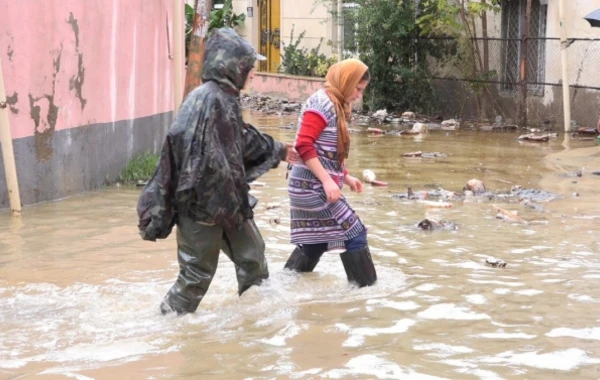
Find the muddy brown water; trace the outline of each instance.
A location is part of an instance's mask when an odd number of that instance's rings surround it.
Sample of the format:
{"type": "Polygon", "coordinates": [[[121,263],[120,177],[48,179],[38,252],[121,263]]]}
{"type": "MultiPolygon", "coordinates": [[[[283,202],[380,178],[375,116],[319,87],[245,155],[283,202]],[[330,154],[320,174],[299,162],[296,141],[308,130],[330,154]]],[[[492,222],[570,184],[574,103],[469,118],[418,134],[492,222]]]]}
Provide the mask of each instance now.
{"type": "MultiPolygon", "coordinates": [[[[137,234],[135,206],[140,189],[113,187],[59,201],[25,208],[21,219],[11,219],[5,209],[0,215],[0,378],[153,379],[552,379],[599,379],[600,375],[600,246],[599,179],[589,173],[600,168],[600,150],[589,142],[572,141],[566,153],[561,138],[542,144],[517,143],[516,134],[463,131],[435,131],[420,137],[354,135],[349,170],[359,176],[363,169],[372,169],[380,180],[389,182],[389,188],[365,187],[363,194],[345,193],[366,224],[379,279],[374,287],[359,289],[348,286],[339,256],[334,252],[326,254],[314,273],[299,276],[281,269],[290,251],[288,206],[284,164],[258,180],[266,185],[252,190],[261,201],[256,210],[256,221],[264,237],[271,278],[238,298],[233,266],[223,254],[215,280],[197,312],[182,318],[160,316],[157,305],[176,277],[175,237],[155,243],[143,242],[137,234]],[[523,225],[497,220],[490,201],[454,202],[451,209],[426,209],[421,202],[392,199],[393,193],[431,189],[432,184],[458,192],[471,177],[483,180],[490,191],[507,191],[514,185],[557,191],[563,198],[544,205],[543,213],[516,204],[502,205],[534,223],[523,225]],[[427,215],[452,221],[461,228],[456,231],[420,231],[414,226],[427,215]],[[417,150],[448,154],[434,159],[405,159],[400,154],[417,150]],[[491,256],[508,262],[505,269],[486,267],[484,261],[491,256]],[[583,168],[583,178],[562,178],[557,174],[583,168]],[[265,204],[277,202],[281,207],[267,210],[265,204]],[[269,222],[280,217],[281,225],[269,222]]],[[[278,139],[291,140],[295,132],[278,127],[288,122],[252,116],[254,123],[278,139]]]]}

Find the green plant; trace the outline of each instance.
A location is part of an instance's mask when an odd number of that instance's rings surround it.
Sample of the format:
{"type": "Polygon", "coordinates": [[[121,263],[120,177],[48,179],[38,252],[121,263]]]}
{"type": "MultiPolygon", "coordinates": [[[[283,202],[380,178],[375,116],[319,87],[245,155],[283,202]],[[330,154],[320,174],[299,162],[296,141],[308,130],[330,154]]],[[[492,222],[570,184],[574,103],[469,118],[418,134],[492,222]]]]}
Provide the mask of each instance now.
{"type": "Polygon", "coordinates": [[[319,52],[323,39],[321,39],[318,45],[310,50],[304,47],[299,47],[307,31],[302,32],[294,42],[294,31],[295,27],[293,24],[290,36],[290,43],[286,45],[282,41],[283,49],[283,54],[281,54],[282,61],[279,70],[280,72],[292,75],[320,77],[324,77],[331,65],[337,61],[336,56],[328,58],[325,54],[319,52]]]}
{"type": "Polygon", "coordinates": [[[225,0],[222,9],[215,9],[211,11],[209,19],[209,30],[216,29],[224,27],[236,28],[244,25],[246,15],[242,13],[236,15],[233,11],[232,0],[225,0]]]}
{"type": "Polygon", "coordinates": [[[135,156],[130,160],[122,171],[120,177],[120,181],[127,183],[133,183],[133,182],[149,180],[154,173],[159,161],[159,156],[150,152],[146,152],[135,156]]]}
{"type": "Polygon", "coordinates": [[[372,80],[365,94],[365,106],[372,111],[385,108],[389,110],[411,110],[419,112],[431,112],[436,101],[431,83],[426,79],[428,70],[426,57],[438,55],[442,53],[434,40],[419,40],[420,27],[416,22],[417,10],[414,1],[382,0],[356,0],[357,7],[352,9],[352,19],[356,26],[356,45],[360,58],[368,65],[372,80]]]}

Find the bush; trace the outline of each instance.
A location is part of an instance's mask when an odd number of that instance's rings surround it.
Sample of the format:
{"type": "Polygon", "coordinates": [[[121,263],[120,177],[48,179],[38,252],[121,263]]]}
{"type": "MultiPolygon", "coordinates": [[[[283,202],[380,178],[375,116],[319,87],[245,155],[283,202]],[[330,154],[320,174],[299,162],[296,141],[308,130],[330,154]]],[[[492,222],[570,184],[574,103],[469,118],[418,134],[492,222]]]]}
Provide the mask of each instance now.
{"type": "Polygon", "coordinates": [[[299,47],[307,31],[302,31],[294,43],[294,26],[292,26],[289,45],[282,42],[283,48],[283,54],[281,54],[282,62],[280,66],[279,71],[286,74],[303,76],[324,77],[331,65],[337,61],[336,57],[327,58],[324,53],[318,53],[324,38],[321,38],[319,45],[315,48],[309,50],[304,47],[299,47]]]}
{"type": "Polygon", "coordinates": [[[416,22],[417,12],[414,2],[393,0],[354,0],[359,6],[351,10],[351,17],[356,21],[357,27],[356,41],[360,58],[368,65],[372,79],[365,95],[365,105],[371,110],[381,109],[404,110],[408,109],[419,112],[430,112],[435,104],[434,92],[430,81],[426,79],[426,56],[437,55],[435,42],[424,42],[418,38],[420,30],[416,22]]]}

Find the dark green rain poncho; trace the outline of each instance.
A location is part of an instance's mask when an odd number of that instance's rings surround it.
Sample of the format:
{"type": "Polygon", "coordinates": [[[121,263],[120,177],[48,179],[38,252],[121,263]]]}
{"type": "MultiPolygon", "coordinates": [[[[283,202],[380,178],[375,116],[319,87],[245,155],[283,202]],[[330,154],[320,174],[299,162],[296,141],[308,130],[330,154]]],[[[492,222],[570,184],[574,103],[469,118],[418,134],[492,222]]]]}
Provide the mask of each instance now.
{"type": "Polygon", "coordinates": [[[175,312],[182,314],[194,312],[206,293],[217,269],[219,255],[222,250],[235,264],[239,294],[268,278],[268,268],[264,253],[264,242],[252,218],[256,199],[250,196],[248,183],[276,166],[286,157],[287,147],[243,122],[239,101],[239,94],[257,57],[251,45],[240,37],[231,29],[218,29],[207,40],[202,85],[190,93],[183,102],[176,119],[167,136],[155,174],[143,190],[138,202],[139,229],[143,240],[165,239],[177,223],[177,253],[180,270],[177,278],[160,305],[161,313],[175,312]]]}
{"type": "Polygon", "coordinates": [[[231,29],[220,29],[213,32],[207,42],[202,79],[204,83],[186,97],[166,138],[155,174],[143,190],[138,203],[139,229],[143,240],[153,240],[166,238],[177,221],[177,215],[182,214],[204,224],[221,226],[225,230],[239,229],[244,221],[253,217],[252,208],[257,201],[249,195],[249,183],[272,168],[277,167],[286,154],[286,146],[243,122],[239,101],[240,92],[256,60],[256,54],[252,46],[231,29]]]}

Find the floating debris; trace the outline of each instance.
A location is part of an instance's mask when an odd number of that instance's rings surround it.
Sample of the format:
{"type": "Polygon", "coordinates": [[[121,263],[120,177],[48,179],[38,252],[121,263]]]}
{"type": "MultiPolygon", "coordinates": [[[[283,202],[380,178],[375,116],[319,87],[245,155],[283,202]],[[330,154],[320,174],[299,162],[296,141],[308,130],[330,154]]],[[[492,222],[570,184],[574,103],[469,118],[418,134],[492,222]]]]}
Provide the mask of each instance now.
{"type": "Polygon", "coordinates": [[[416,118],[415,112],[407,111],[402,114],[402,118],[408,121],[409,120],[415,120],[416,118]]]}
{"type": "Polygon", "coordinates": [[[269,222],[272,226],[274,224],[278,225],[282,222],[281,221],[279,217],[274,217],[276,218],[271,218],[269,221],[269,222]]]}
{"type": "Polygon", "coordinates": [[[408,135],[412,136],[416,135],[420,135],[423,133],[420,131],[415,130],[411,129],[407,129],[409,130],[403,130],[397,133],[397,135],[403,136],[404,135],[408,135]]]}
{"type": "Polygon", "coordinates": [[[549,141],[550,137],[551,136],[547,134],[541,135],[530,134],[526,134],[518,137],[517,140],[524,141],[541,142],[545,142],[549,141]]]}
{"type": "Polygon", "coordinates": [[[583,173],[581,170],[577,170],[579,171],[573,172],[560,173],[559,176],[561,178],[580,177],[582,177],[583,173]]]}
{"type": "Polygon", "coordinates": [[[403,153],[402,155],[403,157],[412,158],[418,158],[416,157],[426,158],[447,157],[447,155],[439,152],[429,152],[413,151],[415,152],[411,152],[403,153]]]}
{"type": "Polygon", "coordinates": [[[389,183],[382,181],[378,181],[377,182],[375,173],[371,170],[367,169],[365,169],[362,174],[363,174],[363,181],[372,185],[372,186],[381,187],[387,187],[389,183]]]}
{"type": "Polygon", "coordinates": [[[582,135],[596,135],[600,133],[597,128],[579,127],[576,131],[577,134],[582,135]]]}
{"type": "Polygon", "coordinates": [[[455,223],[443,220],[437,220],[430,218],[426,218],[418,223],[417,227],[423,230],[431,231],[434,230],[458,230],[458,226],[455,223]]]}
{"type": "Polygon", "coordinates": [[[389,183],[382,181],[375,180],[370,182],[371,185],[377,187],[387,187],[389,183]]]}
{"type": "Polygon", "coordinates": [[[505,268],[507,264],[507,263],[500,259],[493,258],[489,258],[485,260],[485,264],[488,266],[496,268],[505,268]]]}
{"type": "Polygon", "coordinates": [[[300,103],[291,103],[287,99],[268,97],[270,96],[254,96],[246,94],[242,94],[241,97],[242,107],[251,109],[262,112],[268,115],[277,115],[281,116],[294,114],[299,112],[301,107],[300,103]]]}
{"type": "Polygon", "coordinates": [[[278,203],[267,203],[266,208],[267,210],[276,209],[280,208],[282,206],[278,203]]]}
{"type": "Polygon", "coordinates": [[[445,130],[454,130],[458,129],[460,125],[459,122],[454,119],[449,119],[451,120],[446,120],[441,123],[442,129],[445,130]]]}
{"type": "Polygon", "coordinates": [[[514,222],[525,224],[527,224],[527,221],[526,221],[519,216],[518,216],[517,212],[509,211],[502,208],[494,204],[494,205],[491,206],[497,211],[496,219],[501,219],[505,221],[514,222]]]}
{"type": "Polygon", "coordinates": [[[476,179],[472,179],[468,181],[467,182],[463,187],[463,191],[470,191],[475,195],[480,195],[486,192],[486,189],[483,182],[480,180],[476,179]]]}
{"type": "Polygon", "coordinates": [[[523,189],[521,186],[517,185],[512,187],[510,196],[515,197],[520,201],[527,199],[534,202],[539,202],[546,203],[554,200],[560,198],[560,195],[555,194],[544,190],[530,189],[523,189]]]}
{"type": "Polygon", "coordinates": [[[380,121],[381,123],[388,115],[387,110],[383,109],[385,110],[379,110],[375,112],[371,115],[371,117],[380,121]]]}
{"type": "Polygon", "coordinates": [[[442,153],[438,152],[426,152],[421,154],[421,157],[426,158],[447,157],[447,154],[442,153]]]}
{"type": "Polygon", "coordinates": [[[362,174],[363,176],[363,181],[369,183],[370,183],[376,180],[376,176],[374,172],[372,170],[366,169],[364,169],[362,174]]]}
{"type": "Polygon", "coordinates": [[[423,204],[426,208],[453,208],[453,204],[448,202],[438,201],[419,200],[419,202],[423,204]]]}
{"type": "Polygon", "coordinates": [[[541,205],[537,203],[535,203],[528,199],[523,199],[520,204],[525,207],[526,207],[538,212],[545,212],[545,208],[541,205]]]}
{"type": "Polygon", "coordinates": [[[369,134],[385,134],[385,131],[381,129],[377,128],[369,127],[366,132],[369,134]]]}

